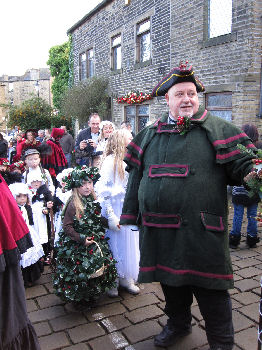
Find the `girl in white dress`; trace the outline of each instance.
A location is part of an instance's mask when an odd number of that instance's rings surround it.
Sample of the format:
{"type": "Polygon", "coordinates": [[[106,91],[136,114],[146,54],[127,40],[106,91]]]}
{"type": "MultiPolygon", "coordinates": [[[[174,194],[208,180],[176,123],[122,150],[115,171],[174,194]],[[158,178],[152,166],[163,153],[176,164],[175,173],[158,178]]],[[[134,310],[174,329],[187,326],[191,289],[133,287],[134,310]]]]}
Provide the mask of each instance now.
{"type": "Polygon", "coordinates": [[[57,187],[54,198],[54,205],[57,209],[55,213],[54,219],[55,233],[54,243],[55,245],[59,238],[59,232],[61,231],[62,227],[62,221],[61,214],[63,210],[64,206],[72,195],[72,190],[66,190],[65,188],[66,182],[62,181],[73,171],[73,168],[67,168],[62,171],[62,172],[58,174],[56,178],[61,187],[57,187]]]}
{"type": "Polygon", "coordinates": [[[22,268],[22,272],[25,286],[32,286],[35,281],[39,279],[43,270],[43,263],[41,260],[44,254],[40,241],[38,233],[35,230],[33,225],[34,225],[32,214],[32,210],[30,204],[30,195],[29,190],[26,184],[22,183],[14,183],[8,186],[13,195],[16,201],[29,230],[33,245],[33,247],[29,248],[26,252],[21,255],[21,259],[20,264],[22,268]]]}
{"type": "MultiPolygon", "coordinates": [[[[109,245],[114,258],[117,262],[117,270],[119,278],[117,282],[121,286],[127,289],[131,294],[139,294],[139,287],[134,284],[137,279],[139,267],[139,235],[138,231],[132,231],[130,226],[120,226],[119,222],[126,190],[128,174],[125,170],[125,163],[122,161],[126,152],[126,147],[133,137],[127,129],[122,129],[114,132],[108,139],[105,151],[105,156],[100,171],[101,177],[95,187],[98,199],[102,207],[102,215],[108,218],[109,223],[109,227],[114,227],[114,229],[107,230],[107,235],[109,238],[109,245]]],[[[113,297],[118,295],[118,287],[108,291],[108,295],[113,297]]]]}
{"type": "Polygon", "coordinates": [[[45,255],[45,264],[48,265],[50,264],[50,260],[49,255],[51,251],[50,240],[50,227],[51,227],[49,215],[49,211],[53,206],[53,198],[52,194],[48,189],[46,185],[46,180],[42,173],[40,169],[36,169],[29,172],[27,176],[27,184],[32,196],[32,207],[34,223],[34,227],[39,235],[41,245],[42,244],[45,255]]]}

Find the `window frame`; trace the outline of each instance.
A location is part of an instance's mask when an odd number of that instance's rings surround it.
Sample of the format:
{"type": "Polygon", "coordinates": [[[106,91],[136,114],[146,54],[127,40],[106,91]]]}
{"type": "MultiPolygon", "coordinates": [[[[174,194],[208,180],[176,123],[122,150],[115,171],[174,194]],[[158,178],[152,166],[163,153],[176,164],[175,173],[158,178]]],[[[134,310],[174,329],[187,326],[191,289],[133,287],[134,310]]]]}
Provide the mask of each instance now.
{"type": "Polygon", "coordinates": [[[121,33],[119,33],[111,37],[111,70],[116,71],[121,70],[122,68],[122,37],[121,33]],[[120,67],[117,67],[117,58],[115,61],[115,51],[117,54],[117,49],[120,48],[120,67]],[[114,45],[113,42],[118,36],[120,39],[120,43],[114,45]]]}
{"type": "MultiPolygon", "coordinates": [[[[130,117],[127,115],[127,111],[128,107],[134,107],[135,109],[135,114],[131,116],[134,116],[135,123],[133,132],[136,134],[143,129],[139,130],[140,122],[140,118],[147,117],[148,119],[147,123],[150,119],[150,104],[141,104],[143,105],[137,104],[133,104],[135,105],[130,105],[124,106],[124,121],[126,122],[130,122],[128,118],[130,117]],[[148,106],[148,114],[139,114],[139,107],[141,107],[142,106],[148,106]]],[[[132,126],[132,123],[131,124],[132,126]]]]}
{"type": "Polygon", "coordinates": [[[79,53],[79,81],[82,81],[86,79],[87,77],[87,58],[86,51],[84,51],[79,53]],[[82,67],[82,62],[85,62],[85,74],[83,78],[82,74],[83,70],[82,67]],[[81,58],[84,54],[86,57],[85,61],[82,61],[81,58]]]}
{"type": "Polygon", "coordinates": [[[95,74],[94,56],[94,51],[93,47],[86,50],[86,59],[87,57],[86,62],[87,66],[86,70],[87,78],[90,78],[94,76],[95,74]],[[91,65],[90,62],[92,62],[92,64],[93,74],[90,74],[90,69],[91,65]],[[93,55],[91,59],[89,59],[89,54],[92,50],[93,55]]]}
{"type": "MultiPolygon", "coordinates": [[[[205,94],[205,108],[212,113],[212,111],[231,111],[231,122],[233,121],[232,114],[232,97],[233,95],[231,91],[223,91],[221,92],[210,92],[205,94]],[[215,96],[217,95],[230,95],[231,97],[231,107],[229,106],[212,106],[208,105],[208,97],[211,96],[215,96]]],[[[225,119],[221,117],[222,119],[227,120],[225,119]]]]}
{"type": "MultiPolygon", "coordinates": [[[[227,35],[231,35],[232,34],[233,16],[233,0],[229,0],[231,1],[231,28],[230,32],[224,33],[214,36],[211,37],[210,35],[211,29],[211,1],[213,1],[215,0],[208,0],[207,7],[208,5],[208,10],[207,27],[207,36],[209,40],[210,40],[223,36],[227,35]]],[[[216,0],[216,1],[220,1],[221,0],[216,0]]]]}
{"type": "Polygon", "coordinates": [[[152,18],[148,17],[142,20],[137,23],[136,24],[135,32],[136,34],[136,41],[135,45],[136,47],[135,62],[138,63],[142,63],[150,61],[152,56],[151,47],[152,47],[151,40],[151,19],[152,18]],[[141,48],[142,40],[140,39],[149,34],[149,42],[150,40],[149,49],[149,58],[145,60],[141,60],[141,48]],[[141,27],[145,22],[149,22],[149,28],[139,32],[139,27],[141,27]]]}

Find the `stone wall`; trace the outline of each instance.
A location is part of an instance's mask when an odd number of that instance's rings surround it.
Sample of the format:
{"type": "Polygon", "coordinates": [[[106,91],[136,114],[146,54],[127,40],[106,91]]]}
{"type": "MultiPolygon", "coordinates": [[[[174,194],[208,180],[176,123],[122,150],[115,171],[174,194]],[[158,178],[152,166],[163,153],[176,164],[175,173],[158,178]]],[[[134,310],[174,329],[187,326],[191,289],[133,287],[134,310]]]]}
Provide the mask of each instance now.
{"type": "MultiPolygon", "coordinates": [[[[139,90],[148,93],[165,74],[181,60],[187,60],[194,65],[196,73],[205,86],[207,92],[232,92],[232,121],[239,126],[247,122],[253,122],[262,127],[261,120],[256,117],[259,113],[261,68],[261,28],[262,0],[245,0],[233,1],[232,32],[229,34],[211,39],[207,38],[207,8],[208,0],[185,0],[181,1],[173,0],[130,0],[128,7],[123,0],[114,1],[103,1],[103,5],[91,15],[72,30],[74,53],[74,66],[75,84],[79,81],[79,53],[91,48],[94,48],[95,66],[95,74],[109,77],[110,87],[112,97],[112,116],[117,125],[124,119],[124,106],[117,104],[114,97],[121,96],[132,90],[139,90]],[[135,24],[147,17],[151,17],[151,33],[152,55],[150,63],[146,66],[135,64],[135,24]],[[110,68],[110,49],[111,37],[120,33],[122,37],[122,69],[118,72],[112,72],[110,68]]],[[[167,109],[164,97],[150,101],[150,116],[152,120],[167,109]]],[[[201,103],[205,103],[205,94],[200,94],[201,103]]]]}

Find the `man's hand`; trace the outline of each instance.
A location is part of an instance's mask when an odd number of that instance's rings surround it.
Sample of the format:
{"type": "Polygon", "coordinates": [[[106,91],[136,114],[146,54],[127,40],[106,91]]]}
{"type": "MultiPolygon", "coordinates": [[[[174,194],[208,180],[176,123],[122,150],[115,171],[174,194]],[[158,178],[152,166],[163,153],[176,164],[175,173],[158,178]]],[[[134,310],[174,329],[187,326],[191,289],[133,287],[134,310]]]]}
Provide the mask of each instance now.
{"type": "Polygon", "coordinates": [[[79,145],[80,150],[82,150],[86,148],[87,146],[87,141],[86,140],[82,140],[79,145]]]}
{"type": "Polygon", "coordinates": [[[98,147],[97,146],[97,145],[93,139],[88,139],[88,142],[90,145],[91,146],[94,148],[98,147]]]}

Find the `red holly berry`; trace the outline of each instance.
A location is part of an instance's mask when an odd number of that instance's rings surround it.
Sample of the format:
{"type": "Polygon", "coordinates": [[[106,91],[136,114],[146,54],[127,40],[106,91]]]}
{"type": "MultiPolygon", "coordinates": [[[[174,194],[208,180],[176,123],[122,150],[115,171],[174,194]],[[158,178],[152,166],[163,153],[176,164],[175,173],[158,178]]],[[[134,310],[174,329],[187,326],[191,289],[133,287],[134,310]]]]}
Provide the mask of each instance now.
{"type": "Polygon", "coordinates": [[[76,264],[79,265],[80,263],[80,261],[76,261],[76,264]]]}

